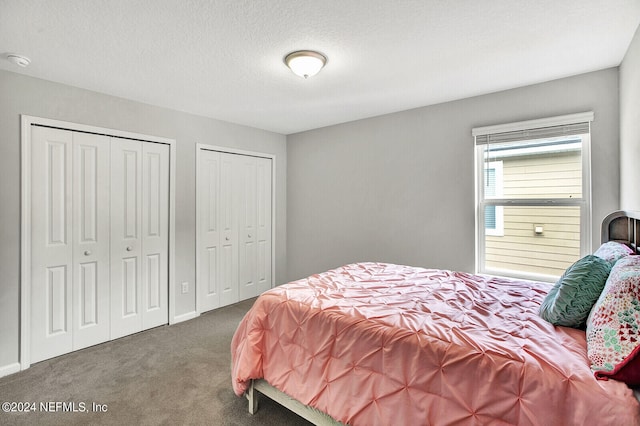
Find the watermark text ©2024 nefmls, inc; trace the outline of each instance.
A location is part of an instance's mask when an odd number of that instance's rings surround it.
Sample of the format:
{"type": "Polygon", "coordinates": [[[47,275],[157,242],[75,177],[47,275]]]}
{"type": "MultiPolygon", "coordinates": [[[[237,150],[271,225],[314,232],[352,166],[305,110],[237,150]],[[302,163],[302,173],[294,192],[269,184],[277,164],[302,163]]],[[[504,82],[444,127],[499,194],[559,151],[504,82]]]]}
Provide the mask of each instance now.
{"type": "Polygon", "coordinates": [[[2,412],[9,413],[41,412],[62,413],[76,413],[107,412],[108,408],[107,404],[102,404],[94,402],[82,402],[43,401],[45,402],[2,402],[2,412]]]}

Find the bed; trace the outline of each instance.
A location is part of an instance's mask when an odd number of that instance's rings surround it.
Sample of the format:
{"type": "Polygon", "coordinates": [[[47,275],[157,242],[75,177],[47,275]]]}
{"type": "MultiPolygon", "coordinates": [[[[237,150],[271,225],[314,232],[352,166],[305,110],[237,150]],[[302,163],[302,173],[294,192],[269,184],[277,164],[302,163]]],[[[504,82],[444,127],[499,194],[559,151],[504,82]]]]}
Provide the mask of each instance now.
{"type": "MultiPolygon", "coordinates": [[[[620,380],[596,380],[587,355],[587,330],[553,325],[540,316],[540,307],[553,285],[544,283],[382,263],[359,263],[348,265],[271,289],[259,297],[239,325],[232,341],[232,383],[235,394],[249,398],[249,412],[256,412],[258,395],[263,394],[286,406],[316,424],[388,425],[493,424],[533,425],[640,424],[640,405],[632,389],[620,380]]],[[[631,212],[614,212],[602,222],[602,241],[621,241],[637,253],[640,236],[640,214],[631,212]]]]}

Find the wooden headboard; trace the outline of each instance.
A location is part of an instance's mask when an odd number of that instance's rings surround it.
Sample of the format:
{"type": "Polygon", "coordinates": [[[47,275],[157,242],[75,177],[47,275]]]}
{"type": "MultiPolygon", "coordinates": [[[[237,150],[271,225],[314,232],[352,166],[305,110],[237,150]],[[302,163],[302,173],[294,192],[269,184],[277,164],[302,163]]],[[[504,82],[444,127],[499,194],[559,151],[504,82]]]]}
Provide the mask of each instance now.
{"type": "Polygon", "coordinates": [[[616,211],[605,217],[602,223],[601,234],[601,242],[614,241],[624,242],[634,249],[636,253],[640,253],[640,212],[632,211],[616,211]]]}

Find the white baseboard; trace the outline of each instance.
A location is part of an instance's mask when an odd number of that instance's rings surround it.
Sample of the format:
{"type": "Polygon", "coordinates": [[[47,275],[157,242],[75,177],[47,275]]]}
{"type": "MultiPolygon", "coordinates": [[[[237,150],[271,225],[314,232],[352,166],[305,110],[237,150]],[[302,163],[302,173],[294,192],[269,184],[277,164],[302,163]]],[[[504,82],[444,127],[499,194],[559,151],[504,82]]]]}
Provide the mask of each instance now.
{"type": "Polygon", "coordinates": [[[174,324],[182,322],[193,319],[199,316],[199,312],[193,311],[187,313],[175,316],[170,324],[174,324]]]}
{"type": "Polygon", "coordinates": [[[8,365],[2,366],[0,366],[0,377],[2,377],[19,372],[20,370],[21,372],[20,363],[16,362],[8,365]]]}

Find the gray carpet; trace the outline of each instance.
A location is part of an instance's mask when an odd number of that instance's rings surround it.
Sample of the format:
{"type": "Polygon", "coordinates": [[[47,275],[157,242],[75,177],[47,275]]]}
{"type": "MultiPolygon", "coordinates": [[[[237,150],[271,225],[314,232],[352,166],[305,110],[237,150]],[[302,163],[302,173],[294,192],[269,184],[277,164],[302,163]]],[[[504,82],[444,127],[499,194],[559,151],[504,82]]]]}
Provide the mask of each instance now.
{"type": "Polygon", "coordinates": [[[206,313],[195,319],[171,326],[160,327],[32,365],[29,369],[0,379],[0,402],[12,401],[36,403],[38,411],[27,413],[0,413],[0,425],[18,424],[63,425],[80,424],[157,425],[201,424],[216,425],[309,425],[302,418],[264,397],[260,398],[260,408],[254,416],[248,413],[246,399],[235,396],[231,387],[230,364],[230,342],[237,325],[255,299],[206,313]],[[40,412],[40,402],[73,402],[78,410],[82,401],[89,412],[40,412]],[[92,412],[93,403],[106,405],[107,412],[92,412]]]}

